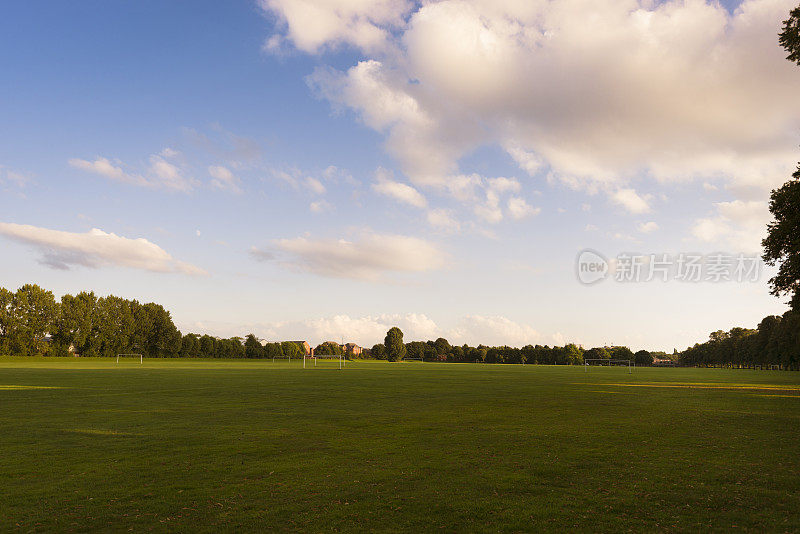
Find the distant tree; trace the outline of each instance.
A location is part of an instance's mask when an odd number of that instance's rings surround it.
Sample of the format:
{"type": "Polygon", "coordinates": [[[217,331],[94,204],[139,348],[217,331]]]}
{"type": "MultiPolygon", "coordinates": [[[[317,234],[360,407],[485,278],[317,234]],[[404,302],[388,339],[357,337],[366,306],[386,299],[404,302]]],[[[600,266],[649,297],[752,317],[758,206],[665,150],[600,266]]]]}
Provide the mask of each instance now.
{"type": "Polygon", "coordinates": [[[611,359],[610,353],[603,347],[595,347],[583,352],[584,359],[611,359]]]}
{"type": "Polygon", "coordinates": [[[386,356],[389,361],[400,361],[406,356],[406,349],[403,340],[403,332],[397,327],[392,327],[387,333],[384,341],[384,345],[386,350],[386,356]]]}
{"type": "Polygon", "coordinates": [[[285,357],[280,343],[267,343],[264,348],[265,353],[265,357],[269,359],[283,358],[285,357]]]}
{"type": "Polygon", "coordinates": [[[788,19],[783,21],[783,27],[782,31],[779,35],[779,43],[789,54],[786,59],[800,66],[800,5],[791,11],[788,19]]]}
{"type": "Polygon", "coordinates": [[[387,356],[386,353],[386,349],[384,344],[375,344],[370,350],[370,357],[379,360],[385,360],[387,356]]]}
{"type": "Polygon", "coordinates": [[[251,359],[256,359],[263,358],[264,354],[263,346],[261,344],[254,334],[251,333],[246,336],[244,345],[246,358],[251,359]]]}
{"type": "Polygon", "coordinates": [[[446,360],[446,356],[450,353],[451,347],[448,341],[444,338],[440,337],[434,341],[434,345],[436,352],[438,356],[444,356],[446,360]]]}
{"type": "Polygon", "coordinates": [[[93,355],[94,337],[97,331],[94,327],[93,322],[96,317],[97,298],[93,292],[82,292],[75,296],[67,294],[62,296],[59,316],[55,324],[54,341],[60,354],[67,354],[71,347],[75,353],[85,355],[93,355]]]}
{"type": "Polygon", "coordinates": [[[343,355],[343,350],[339,344],[331,341],[326,341],[317,346],[314,351],[314,355],[343,355]]]}
{"type": "Polygon", "coordinates": [[[569,344],[564,347],[564,349],[568,365],[578,365],[583,364],[584,353],[581,348],[574,344],[569,344]]]}
{"type": "Polygon", "coordinates": [[[457,345],[450,348],[450,356],[449,361],[460,362],[464,361],[464,351],[462,347],[457,345]]]}
{"type": "Polygon", "coordinates": [[[647,366],[652,365],[653,361],[653,356],[649,351],[645,350],[638,350],[634,355],[634,361],[637,366],[647,366]]]}
{"type": "Polygon", "coordinates": [[[7,289],[0,287],[0,355],[9,354],[11,350],[11,346],[10,339],[14,324],[14,316],[12,308],[13,305],[14,293],[7,289]]]}
{"type": "Polygon", "coordinates": [[[419,341],[413,341],[406,344],[406,350],[408,358],[417,358],[424,359],[426,347],[426,343],[419,341]]]}
{"type": "Polygon", "coordinates": [[[298,344],[291,341],[285,341],[281,343],[281,347],[283,354],[283,356],[290,359],[295,358],[302,358],[305,352],[298,344]]]}
{"type": "Polygon", "coordinates": [[[54,331],[58,311],[58,307],[52,292],[45,290],[34,284],[26,284],[17,290],[12,301],[11,312],[14,316],[13,327],[10,338],[11,349],[14,353],[22,355],[41,354],[46,352],[45,335],[54,331]]]}
{"type": "Polygon", "coordinates": [[[200,337],[200,356],[207,358],[218,358],[217,349],[217,340],[213,337],[207,334],[200,337]]]}
{"type": "Polygon", "coordinates": [[[612,359],[629,360],[634,360],[634,355],[632,351],[628,347],[624,346],[617,346],[611,347],[610,352],[609,350],[612,359]]]}

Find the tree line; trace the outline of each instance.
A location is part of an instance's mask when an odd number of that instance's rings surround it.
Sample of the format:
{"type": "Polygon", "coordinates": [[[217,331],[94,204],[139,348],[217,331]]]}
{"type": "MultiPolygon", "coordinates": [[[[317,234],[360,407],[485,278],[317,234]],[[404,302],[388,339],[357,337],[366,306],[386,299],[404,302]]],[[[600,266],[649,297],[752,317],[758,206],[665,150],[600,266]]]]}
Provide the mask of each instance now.
{"type": "Polygon", "coordinates": [[[638,365],[651,365],[653,361],[653,354],[664,355],[664,353],[651,353],[645,350],[641,350],[634,354],[627,346],[597,347],[586,350],[576,344],[567,344],[563,346],[527,345],[521,348],[506,346],[495,346],[479,345],[473,348],[467,344],[459,345],[451,345],[444,337],[424,342],[420,341],[403,342],[403,334],[399,328],[394,327],[388,331],[383,344],[377,344],[363,352],[361,356],[367,358],[392,361],[417,360],[432,362],[531,364],[556,365],[582,365],[585,359],[630,360],[638,365]]]}
{"type": "Polygon", "coordinates": [[[680,354],[680,361],[682,365],[692,366],[800,370],[800,313],[790,310],[780,316],[766,316],[755,329],[736,327],[727,332],[721,330],[711,333],[707,342],[697,344],[688,348],[680,354]]]}
{"type": "MultiPolygon", "coordinates": [[[[149,358],[179,357],[188,358],[245,358],[250,359],[301,358],[305,352],[300,345],[290,341],[263,343],[253,334],[225,339],[191,333],[183,335],[174,324],[169,312],[157,303],[144,303],[115,296],[98,297],[92,292],[82,292],[76,295],[67,294],[56,300],[53,293],[34,284],[26,284],[14,292],[0,287],[0,354],[65,356],[70,355],[113,357],[118,354],[137,353],[149,358]]],[[[433,362],[463,362],[572,365],[583,363],[584,358],[627,359],[635,360],[638,366],[652,363],[652,356],[646,351],[640,351],[634,355],[628,347],[600,347],[586,350],[574,344],[558,346],[527,345],[523,347],[451,345],[444,337],[428,342],[416,341],[404,343],[402,330],[394,326],[388,332],[383,344],[377,344],[359,355],[347,354],[339,344],[331,341],[320,343],[313,352],[318,355],[336,355],[397,361],[409,358],[433,362]]]]}

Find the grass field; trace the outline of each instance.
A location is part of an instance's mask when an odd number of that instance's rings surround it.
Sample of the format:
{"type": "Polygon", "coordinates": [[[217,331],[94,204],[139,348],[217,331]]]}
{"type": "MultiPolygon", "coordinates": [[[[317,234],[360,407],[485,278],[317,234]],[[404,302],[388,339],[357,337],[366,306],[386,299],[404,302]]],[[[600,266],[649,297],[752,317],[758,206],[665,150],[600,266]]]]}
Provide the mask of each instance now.
{"type": "Polygon", "coordinates": [[[626,369],[532,366],[355,362],[340,372],[331,364],[315,369],[266,361],[155,361],[115,363],[107,360],[1,358],[0,369],[0,530],[45,531],[176,531],[265,530],[290,531],[531,531],[576,529],[586,531],[800,531],[800,373],[733,370],[637,368],[631,376],[626,369]]]}

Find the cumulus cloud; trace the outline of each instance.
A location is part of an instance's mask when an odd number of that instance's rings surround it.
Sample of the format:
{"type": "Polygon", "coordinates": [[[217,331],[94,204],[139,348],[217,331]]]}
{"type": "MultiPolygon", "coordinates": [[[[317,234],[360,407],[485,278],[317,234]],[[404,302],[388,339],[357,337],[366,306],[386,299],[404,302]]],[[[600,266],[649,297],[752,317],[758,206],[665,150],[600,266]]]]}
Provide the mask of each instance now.
{"type": "Polygon", "coordinates": [[[321,49],[343,45],[351,45],[364,50],[378,52],[385,49],[391,38],[391,29],[402,24],[404,15],[410,10],[411,2],[404,0],[327,0],[322,2],[287,0],[260,0],[259,3],[264,10],[277,15],[285,32],[272,35],[264,44],[264,48],[269,51],[280,51],[284,41],[288,41],[297,48],[306,52],[315,53],[321,49]]]}
{"type": "Polygon", "coordinates": [[[766,235],[766,226],[770,219],[767,201],[746,201],[736,200],[728,202],[714,203],[715,214],[709,217],[696,219],[691,231],[693,236],[699,241],[709,243],[717,243],[747,252],[760,250],[761,241],[766,235]]]}
{"type": "Polygon", "coordinates": [[[638,194],[634,189],[625,188],[615,191],[610,197],[613,202],[621,206],[631,213],[636,214],[648,213],[651,209],[646,199],[638,194]]]}
{"type": "Polygon", "coordinates": [[[491,316],[469,315],[460,320],[459,324],[451,331],[450,336],[455,339],[468,339],[473,343],[482,343],[488,345],[506,345],[519,347],[529,344],[543,343],[543,336],[530,326],[518,323],[501,316],[491,316]]]}
{"type": "Polygon", "coordinates": [[[226,167],[219,165],[208,166],[209,175],[213,178],[211,182],[212,187],[219,189],[226,190],[237,194],[242,192],[240,180],[226,167]]]}
{"type": "Polygon", "coordinates": [[[390,172],[380,168],[375,173],[377,181],[372,185],[372,189],[379,194],[393,198],[398,201],[418,208],[423,208],[427,206],[427,201],[423,195],[414,188],[406,184],[394,181],[390,172]]]}
{"type": "Polygon", "coordinates": [[[454,233],[460,230],[461,226],[458,220],[453,217],[452,211],[444,208],[437,208],[429,211],[427,215],[427,220],[430,225],[441,231],[449,233],[454,233]]]}
{"type": "Polygon", "coordinates": [[[538,214],[542,210],[539,208],[535,208],[529,205],[525,199],[520,197],[511,197],[508,202],[508,211],[512,218],[517,220],[538,214]]]}
{"type": "Polygon", "coordinates": [[[225,336],[241,336],[248,331],[273,342],[291,339],[305,339],[314,345],[327,341],[339,342],[342,338],[347,342],[355,342],[364,347],[370,347],[376,343],[382,343],[388,329],[397,325],[403,332],[405,341],[424,341],[444,337],[453,345],[469,344],[475,346],[480,344],[493,345],[507,345],[520,347],[527,344],[565,342],[558,333],[549,340],[530,326],[502,316],[490,316],[470,315],[459,318],[452,324],[440,324],[430,317],[421,313],[371,315],[356,317],[344,314],[303,320],[266,323],[237,324],[205,322],[188,325],[186,329],[192,331],[202,331],[225,336]]]}
{"type": "Polygon", "coordinates": [[[203,270],[190,264],[176,260],[171,255],[155,244],[143,238],[132,239],[105,232],[99,229],[93,229],[85,233],[76,233],[49,229],[28,225],[0,222],[0,235],[35,248],[41,254],[40,263],[56,269],[68,269],[74,265],[95,268],[106,266],[121,266],[155,272],[200,275],[208,274],[203,270]]]}
{"type": "Polygon", "coordinates": [[[276,259],[281,264],[291,269],[329,277],[368,280],[377,280],[391,273],[435,271],[444,267],[446,256],[432,243],[422,239],[399,235],[386,235],[371,233],[365,233],[356,240],[336,239],[311,239],[304,237],[277,240],[271,249],[253,247],[250,253],[256,258],[262,260],[276,259]]]}
{"type": "Polygon", "coordinates": [[[642,223],[638,225],[638,230],[643,233],[651,233],[659,229],[659,225],[653,221],[642,223]]]}
{"type": "MultiPolygon", "coordinates": [[[[365,125],[385,135],[385,145],[414,186],[445,185],[459,175],[459,159],[479,146],[501,146],[521,169],[532,175],[544,175],[578,188],[599,189],[616,196],[636,177],[649,177],[657,181],[710,180],[767,191],[788,177],[795,161],[796,133],[800,120],[800,79],[774,40],[781,22],[793,5],[793,0],[745,0],[732,14],[714,0],[645,2],[630,0],[503,1],[455,0],[415,3],[393,2],[261,0],[261,7],[279,17],[279,38],[308,53],[319,53],[342,43],[357,47],[366,58],[345,71],[321,67],[308,80],[312,88],[335,106],[352,110],[365,125]]],[[[637,201],[638,214],[647,210],[637,201]]]]}
{"type": "Polygon", "coordinates": [[[126,171],[122,162],[118,160],[113,161],[103,157],[98,157],[93,160],[88,160],[77,158],[71,158],[68,162],[71,167],[84,171],[99,175],[112,180],[131,184],[137,186],[186,192],[194,188],[194,181],[186,176],[181,168],[167,159],[176,156],[177,152],[168,148],[159,153],[151,155],[148,159],[148,164],[144,172],[140,173],[126,171]]]}
{"type": "Polygon", "coordinates": [[[322,213],[333,210],[333,206],[325,200],[319,200],[310,203],[309,208],[311,212],[316,213],[322,213]]]}
{"type": "Polygon", "coordinates": [[[27,175],[0,165],[0,186],[12,186],[15,188],[22,189],[30,182],[30,178],[27,175]]]}

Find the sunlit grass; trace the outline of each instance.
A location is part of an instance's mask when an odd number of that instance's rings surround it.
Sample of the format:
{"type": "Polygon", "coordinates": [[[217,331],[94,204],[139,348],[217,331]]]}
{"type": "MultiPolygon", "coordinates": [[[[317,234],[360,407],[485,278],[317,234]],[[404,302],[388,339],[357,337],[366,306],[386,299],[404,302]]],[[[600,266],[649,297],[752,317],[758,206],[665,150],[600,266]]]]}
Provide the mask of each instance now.
{"type": "Polygon", "coordinates": [[[800,460],[798,440],[800,373],[705,369],[601,368],[415,363],[349,362],[345,371],[330,363],[302,370],[302,361],[145,360],[144,364],[95,359],[0,359],[0,472],[4,497],[0,501],[0,531],[234,531],[510,531],[800,531],[800,460]]]}

